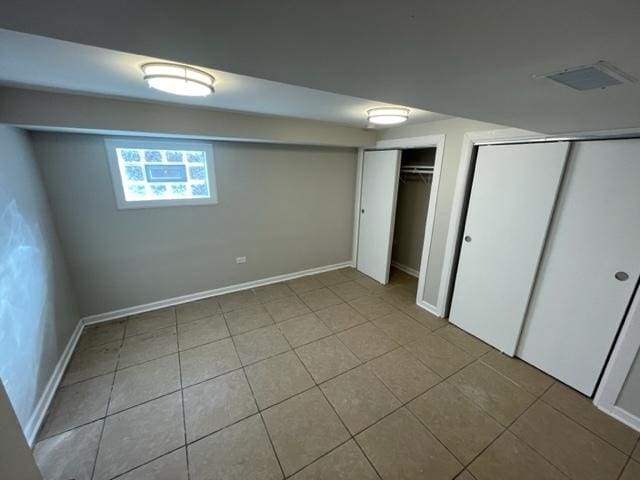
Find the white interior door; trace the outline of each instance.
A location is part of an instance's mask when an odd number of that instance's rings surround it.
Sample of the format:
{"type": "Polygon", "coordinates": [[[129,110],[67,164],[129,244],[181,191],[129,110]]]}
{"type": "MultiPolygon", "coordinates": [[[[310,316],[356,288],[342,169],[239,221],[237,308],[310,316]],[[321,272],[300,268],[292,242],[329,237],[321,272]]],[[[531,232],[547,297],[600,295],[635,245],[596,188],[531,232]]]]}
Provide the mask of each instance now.
{"type": "Polygon", "coordinates": [[[518,350],[518,356],[585,394],[592,395],[640,274],[640,140],[614,140],[608,141],[577,142],[573,147],[559,199],[518,350]]]}
{"type": "Polygon", "coordinates": [[[514,354],[554,205],[568,150],[568,144],[564,142],[513,145],[481,146],[478,152],[450,314],[450,321],[509,355],[514,354]]]}
{"type": "Polygon", "coordinates": [[[357,269],[363,273],[383,284],[388,283],[394,226],[401,154],[401,150],[387,150],[383,151],[364,151],[361,197],[357,261],[357,269]]]}

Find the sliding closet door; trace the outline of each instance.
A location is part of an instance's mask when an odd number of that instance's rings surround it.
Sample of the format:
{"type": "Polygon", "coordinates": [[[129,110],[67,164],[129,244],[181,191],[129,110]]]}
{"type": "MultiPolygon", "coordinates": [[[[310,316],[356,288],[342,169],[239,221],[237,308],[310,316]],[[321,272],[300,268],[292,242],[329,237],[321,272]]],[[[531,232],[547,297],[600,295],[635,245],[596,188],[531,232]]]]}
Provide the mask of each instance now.
{"type": "Polygon", "coordinates": [[[401,152],[397,150],[388,150],[384,151],[364,151],[361,197],[361,209],[359,229],[357,260],[357,269],[363,273],[383,284],[388,283],[394,226],[399,174],[401,152]]]}
{"type": "Polygon", "coordinates": [[[569,147],[566,142],[513,145],[483,146],[479,148],[465,226],[450,316],[450,321],[509,355],[514,354],[554,204],[569,147]]]}
{"type": "Polygon", "coordinates": [[[567,167],[566,178],[559,197],[557,207],[518,351],[518,356],[587,395],[592,395],[638,280],[640,272],[640,139],[581,142],[574,145],[567,167]]]}

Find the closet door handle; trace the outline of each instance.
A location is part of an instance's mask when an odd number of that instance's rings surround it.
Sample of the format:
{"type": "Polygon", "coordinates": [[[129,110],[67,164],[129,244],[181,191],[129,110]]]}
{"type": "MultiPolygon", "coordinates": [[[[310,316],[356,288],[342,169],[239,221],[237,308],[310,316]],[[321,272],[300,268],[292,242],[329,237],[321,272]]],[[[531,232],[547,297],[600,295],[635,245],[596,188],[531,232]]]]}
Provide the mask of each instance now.
{"type": "Polygon", "coordinates": [[[469,237],[468,235],[464,237],[464,241],[468,243],[470,243],[472,239],[470,235],[469,237]]]}
{"type": "Polygon", "coordinates": [[[629,276],[626,272],[622,271],[617,271],[614,276],[617,280],[622,281],[626,281],[629,277],[629,276]]]}
{"type": "Polygon", "coordinates": [[[361,214],[364,214],[365,212],[365,210],[363,209],[361,209],[361,214]]]}

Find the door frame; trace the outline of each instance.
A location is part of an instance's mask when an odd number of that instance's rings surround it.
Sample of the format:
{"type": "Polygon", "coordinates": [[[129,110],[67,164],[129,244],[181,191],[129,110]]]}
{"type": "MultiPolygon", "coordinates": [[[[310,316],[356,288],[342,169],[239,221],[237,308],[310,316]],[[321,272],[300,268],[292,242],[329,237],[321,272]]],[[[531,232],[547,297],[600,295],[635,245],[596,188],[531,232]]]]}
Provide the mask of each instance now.
{"type": "Polygon", "coordinates": [[[617,400],[640,349],[640,291],[637,287],[623,325],[610,356],[605,366],[604,372],[594,396],[593,402],[598,408],[634,429],[640,431],[640,417],[633,414],[616,405],[617,400]]]}
{"type": "MultiPolygon", "coordinates": [[[[465,132],[464,136],[460,160],[455,186],[444,257],[438,304],[443,306],[443,316],[447,316],[451,305],[453,286],[454,261],[460,246],[460,235],[466,204],[467,191],[470,184],[476,147],[484,145],[528,142],[599,140],[633,138],[640,138],[640,129],[626,129],[586,132],[560,135],[544,134],[513,128],[506,128],[484,131],[465,132]]],[[[636,356],[640,351],[640,289],[636,288],[631,306],[605,366],[604,373],[593,397],[593,402],[596,407],[634,429],[640,432],[640,417],[632,414],[619,407],[615,403],[624,385],[636,356]]]]}
{"type": "Polygon", "coordinates": [[[359,220],[364,150],[384,150],[395,149],[402,150],[416,148],[436,148],[434,167],[425,225],[425,230],[419,274],[416,298],[416,304],[426,310],[438,316],[442,316],[441,305],[432,305],[424,301],[424,293],[427,269],[435,220],[435,216],[445,142],[445,134],[430,135],[377,141],[375,148],[359,149],[356,180],[356,199],[354,211],[354,226],[353,263],[356,264],[357,257],[359,226],[359,220]]]}

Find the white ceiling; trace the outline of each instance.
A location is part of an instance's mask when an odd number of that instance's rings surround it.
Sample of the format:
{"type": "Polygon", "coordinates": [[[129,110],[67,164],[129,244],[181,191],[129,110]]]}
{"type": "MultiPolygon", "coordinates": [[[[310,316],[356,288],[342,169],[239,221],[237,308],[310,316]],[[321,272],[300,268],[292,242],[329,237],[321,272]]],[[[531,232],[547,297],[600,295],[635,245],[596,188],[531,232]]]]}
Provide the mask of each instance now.
{"type": "Polygon", "coordinates": [[[164,58],[332,92],[412,106],[428,110],[544,132],[562,132],[632,127],[640,125],[640,85],[634,84],[580,93],[531,76],[604,59],[633,75],[640,76],[640,2],[636,0],[534,0],[515,2],[511,0],[480,1],[476,0],[359,0],[318,2],[314,0],[179,0],[112,0],[108,1],[48,0],[3,0],[0,27],[43,35],[111,49],[164,58]]]}
{"type": "MultiPolygon", "coordinates": [[[[365,111],[370,108],[389,104],[354,97],[341,95],[204,68],[216,78],[214,94],[207,97],[181,97],[150,89],[143,80],[140,65],[158,59],[0,29],[0,84],[62,90],[156,101],[180,103],[222,109],[318,120],[362,127],[367,127],[365,111]]],[[[417,123],[447,118],[446,116],[412,108],[409,123],[417,123]]]]}

